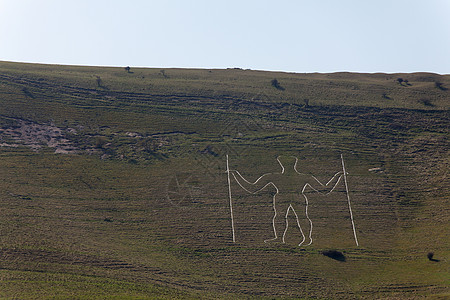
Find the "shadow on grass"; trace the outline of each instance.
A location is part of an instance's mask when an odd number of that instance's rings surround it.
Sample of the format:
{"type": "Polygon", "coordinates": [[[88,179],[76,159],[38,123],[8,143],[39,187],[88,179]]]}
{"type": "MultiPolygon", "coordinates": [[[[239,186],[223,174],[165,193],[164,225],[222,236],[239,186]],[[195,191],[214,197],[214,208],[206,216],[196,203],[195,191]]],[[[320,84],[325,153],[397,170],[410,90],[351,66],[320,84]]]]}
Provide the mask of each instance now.
{"type": "Polygon", "coordinates": [[[320,253],[324,255],[338,261],[344,262],[346,261],[346,257],[345,256],[342,252],[335,250],[325,250],[327,251],[323,251],[320,253]]]}
{"type": "Polygon", "coordinates": [[[433,252],[429,252],[427,255],[427,258],[431,261],[435,262],[439,262],[440,260],[433,258],[434,254],[433,252]]]}

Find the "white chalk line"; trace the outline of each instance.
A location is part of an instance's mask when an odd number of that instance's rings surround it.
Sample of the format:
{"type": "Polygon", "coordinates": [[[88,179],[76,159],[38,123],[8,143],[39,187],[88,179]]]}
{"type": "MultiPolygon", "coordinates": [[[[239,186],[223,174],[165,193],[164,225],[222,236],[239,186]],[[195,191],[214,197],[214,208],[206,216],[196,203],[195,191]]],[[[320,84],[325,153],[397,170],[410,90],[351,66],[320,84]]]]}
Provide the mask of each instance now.
{"type": "MultiPolygon", "coordinates": [[[[229,161],[228,154],[226,155],[227,163],[227,172],[229,197],[230,210],[231,216],[232,231],[232,235],[233,243],[235,243],[236,242],[235,235],[234,219],[232,202],[231,185],[230,178],[229,161]]],[[[234,174],[233,175],[234,177],[234,174]]]]}
{"type": "Polygon", "coordinates": [[[346,190],[347,197],[349,209],[351,220],[353,231],[355,241],[357,246],[359,246],[358,240],[357,238],[354,220],[352,211],[350,201],[349,193],[347,180],[345,166],[343,156],[341,153],[341,159],[344,175],[344,179],[346,190]]]}
{"type": "MultiPolygon", "coordinates": [[[[185,189],[187,186],[187,182],[194,176],[192,175],[188,176],[183,182],[181,185],[180,183],[177,175],[175,175],[175,179],[176,187],[175,185],[176,190],[168,190],[167,192],[167,198],[170,202],[171,204],[175,206],[180,207],[179,204],[184,201],[187,197],[191,197],[192,199],[193,195],[191,189],[188,189],[186,193],[185,189]],[[180,199],[173,199],[177,196],[175,195],[180,195],[183,197],[180,199]],[[169,196],[172,194],[174,196],[169,196]]],[[[168,189],[171,187],[169,185],[168,189]]]]}
{"type": "MultiPolygon", "coordinates": [[[[285,236],[288,230],[289,223],[288,220],[288,215],[291,209],[294,214],[296,219],[297,225],[302,235],[302,240],[298,245],[298,246],[302,246],[306,239],[304,232],[301,227],[298,216],[295,210],[292,205],[293,204],[290,204],[286,212],[285,218],[286,220],[286,227],[283,235],[282,242],[285,243],[285,236]]],[[[311,229],[309,235],[310,243],[309,243],[305,246],[311,245],[313,240],[312,239],[312,227],[313,227],[312,223],[307,214],[307,205],[306,207],[306,214],[307,218],[310,223],[310,227],[311,229]]]]}

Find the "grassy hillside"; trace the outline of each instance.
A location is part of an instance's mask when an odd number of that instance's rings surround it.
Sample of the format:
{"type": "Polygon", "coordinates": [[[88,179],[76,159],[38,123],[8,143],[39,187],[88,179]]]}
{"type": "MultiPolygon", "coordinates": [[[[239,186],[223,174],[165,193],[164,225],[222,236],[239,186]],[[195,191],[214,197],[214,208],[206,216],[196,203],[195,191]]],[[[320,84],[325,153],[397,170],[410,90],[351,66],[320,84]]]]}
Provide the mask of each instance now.
{"type": "Polygon", "coordinates": [[[448,297],[450,248],[449,225],[449,126],[450,76],[425,73],[403,74],[300,74],[239,70],[136,69],[38,65],[0,62],[0,298],[246,298],[250,297],[323,298],[377,298],[448,297]],[[236,243],[233,243],[226,160],[228,154],[230,167],[253,181],[263,174],[282,171],[276,159],[279,155],[299,157],[298,170],[325,182],[342,169],[341,154],[347,171],[348,194],[343,180],[330,195],[309,194],[309,216],[313,224],[313,245],[298,247],[301,237],[293,213],[288,214],[289,227],[285,243],[263,243],[273,236],[273,187],[256,194],[248,194],[231,178],[231,187],[236,243]],[[321,254],[329,249],[343,252],[345,260],[336,260],[321,254]],[[354,240],[347,196],[350,197],[359,247],[354,240]],[[433,261],[426,258],[429,251],[434,253],[433,261]]]}

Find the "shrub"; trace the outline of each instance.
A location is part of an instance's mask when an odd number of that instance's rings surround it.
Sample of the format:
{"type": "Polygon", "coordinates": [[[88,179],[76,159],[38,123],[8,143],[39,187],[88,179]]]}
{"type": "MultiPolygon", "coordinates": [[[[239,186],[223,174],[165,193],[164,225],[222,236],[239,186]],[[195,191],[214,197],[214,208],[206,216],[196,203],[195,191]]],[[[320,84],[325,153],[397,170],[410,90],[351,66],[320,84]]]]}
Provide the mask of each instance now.
{"type": "Polygon", "coordinates": [[[429,252],[427,255],[427,258],[431,261],[435,262],[439,262],[440,260],[433,258],[434,257],[434,253],[433,252],[429,252]]]}
{"type": "Polygon", "coordinates": [[[97,136],[95,139],[95,147],[99,149],[102,149],[105,145],[107,142],[106,138],[101,136],[97,136]]]}
{"type": "Polygon", "coordinates": [[[397,78],[397,81],[401,86],[404,80],[403,79],[403,78],[397,78]]]}
{"type": "Polygon", "coordinates": [[[382,97],[385,99],[389,100],[393,99],[385,93],[383,93],[382,97]]]}
{"type": "Polygon", "coordinates": [[[132,158],[128,161],[128,163],[136,165],[137,163],[138,165],[138,161],[136,159],[132,158]]]}
{"type": "Polygon", "coordinates": [[[96,76],[96,82],[98,87],[102,87],[103,86],[102,79],[101,80],[100,76],[96,76]]]}
{"type": "Polygon", "coordinates": [[[426,99],[420,99],[418,102],[426,106],[432,107],[435,106],[431,101],[432,100],[426,99]]]}
{"type": "Polygon", "coordinates": [[[277,89],[280,90],[285,90],[285,88],[281,86],[277,79],[273,79],[271,82],[271,85],[277,89]]]}
{"type": "Polygon", "coordinates": [[[170,76],[166,75],[165,70],[160,70],[160,74],[165,78],[168,78],[170,76]]]}
{"type": "Polygon", "coordinates": [[[35,99],[35,97],[25,86],[22,90],[25,95],[30,98],[35,99]]]}
{"type": "Polygon", "coordinates": [[[339,261],[345,261],[346,259],[345,255],[341,252],[336,250],[325,250],[327,251],[322,251],[322,253],[323,255],[339,261]]]}
{"type": "Polygon", "coordinates": [[[448,90],[446,87],[445,88],[441,82],[435,82],[435,87],[439,89],[444,91],[448,90]]]}
{"type": "Polygon", "coordinates": [[[128,66],[124,68],[129,74],[131,69],[131,68],[128,66]]]}

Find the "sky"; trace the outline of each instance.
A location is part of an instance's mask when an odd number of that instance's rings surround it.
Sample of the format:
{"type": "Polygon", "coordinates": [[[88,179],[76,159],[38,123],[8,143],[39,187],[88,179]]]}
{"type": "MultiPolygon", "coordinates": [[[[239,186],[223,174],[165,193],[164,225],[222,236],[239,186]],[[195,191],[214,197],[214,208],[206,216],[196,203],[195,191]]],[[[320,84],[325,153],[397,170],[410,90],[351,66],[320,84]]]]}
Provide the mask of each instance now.
{"type": "Polygon", "coordinates": [[[450,75],[450,0],[225,0],[80,0],[0,0],[0,60],[7,61],[77,65],[149,67],[166,68],[172,67],[191,68],[229,68],[238,67],[246,69],[282,71],[302,73],[347,71],[364,73],[431,72],[450,75]]]}

